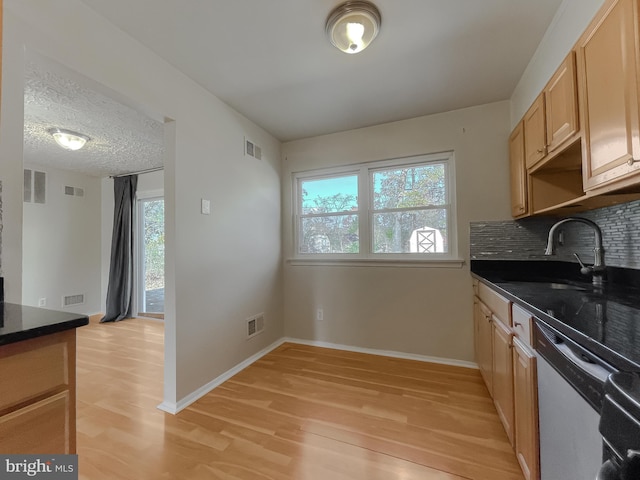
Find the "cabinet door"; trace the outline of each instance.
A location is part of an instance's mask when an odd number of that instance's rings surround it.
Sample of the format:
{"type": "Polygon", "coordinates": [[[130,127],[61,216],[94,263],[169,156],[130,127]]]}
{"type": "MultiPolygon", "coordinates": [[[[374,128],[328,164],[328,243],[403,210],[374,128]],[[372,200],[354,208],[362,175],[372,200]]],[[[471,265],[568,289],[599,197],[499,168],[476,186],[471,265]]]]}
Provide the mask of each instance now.
{"type": "Polygon", "coordinates": [[[512,445],[514,444],[514,418],[513,375],[512,344],[512,333],[510,329],[494,318],[493,324],[493,396],[495,407],[502,422],[508,437],[512,445]]]}
{"type": "Polygon", "coordinates": [[[526,168],[531,168],[539,161],[544,158],[547,152],[546,147],[545,107],[544,100],[544,93],[541,93],[534,102],[523,118],[525,150],[526,168]]]}
{"type": "Polygon", "coordinates": [[[65,391],[0,417],[0,452],[7,454],[66,454],[75,453],[75,433],[71,424],[70,411],[70,392],[65,391]]]}
{"type": "Polygon", "coordinates": [[[511,211],[513,217],[520,217],[528,213],[527,190],[527,174],[525,164],[524,141],[524,132],[522,121],[514,130],[509,139],[510,178],[511,188],[511,211]]]}
{"type": "Polygon", "coordinates": [[[553,151],[578,131],[578,114],[575,61],[575,55],[572,51],[559,67],[547,85],[544,92],[546,116],[546,135],[549,153],[553,151]]]}
{"type": "Polygon", "coordinates": [[[478,317],[477,359],[478,365],[483,378],[491,396],[493,396],[493,350],[492,317],[491,313],[488,309],[482,302],[478,301],[477,313],[478,317]]]}
{"type": "Polygon", "coordinates": [[[515,415],[515,445],[516,455],[526,480],[539,480],[539,446],[536,361],[535,355],[517,339],[514,339],[513,344],[514,403],[515,415]]]}
{"type": "Polygon", "coordinates": [[[605,7],[578,42],[577,55],[580,84],[581,118],[584,128],[583,151],[583,174],[585,191],[634,174],[640,165],[633,160],[640,160],[640,140],[637,65],[638,48],[636,31],[638,24],[638,0],[618,0],[606,2],[605,7]]]}

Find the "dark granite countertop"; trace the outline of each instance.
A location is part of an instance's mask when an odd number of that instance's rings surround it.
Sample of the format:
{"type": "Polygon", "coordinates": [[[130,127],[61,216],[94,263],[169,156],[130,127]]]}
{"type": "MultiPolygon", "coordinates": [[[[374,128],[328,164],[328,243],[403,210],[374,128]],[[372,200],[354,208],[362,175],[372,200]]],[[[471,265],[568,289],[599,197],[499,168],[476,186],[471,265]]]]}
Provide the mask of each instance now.
{"type": "Polygon", "coordinates": [[[51,310],[9,303],[1,303],[2,307],[0,319],[0,346],[62,331],[83,326],[88,324],[88,319],[86,315],[51,310]]]}
{"type": "Polygon", "coordinates": [[[475,260],[471,262],[472,275],[485,283],[544,322],[551,326],[621,370],[640,371],[640,271],[617,268],[607,268],[607,281],[603,288],[594,287],[587,277],[580,275],[578,265],[573,263],[543,261],[501,261],[475,260]]]}

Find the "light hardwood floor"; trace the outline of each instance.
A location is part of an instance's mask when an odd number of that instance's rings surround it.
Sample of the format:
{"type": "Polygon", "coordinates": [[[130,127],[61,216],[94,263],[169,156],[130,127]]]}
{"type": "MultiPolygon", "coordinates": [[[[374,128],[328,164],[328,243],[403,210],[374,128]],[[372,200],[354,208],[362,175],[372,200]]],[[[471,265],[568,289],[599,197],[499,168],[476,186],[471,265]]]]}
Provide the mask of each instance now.
{"type": "Polygon", "coordinates": [[[292,344],[282,345],[174,417],[155,409],[162,399],[163,327],[161,322],[137,319],[99,326],[94,319],[88,326],[78,329],[78,406],[77,439],[81,480],[120,479],[330,480],[522,480],[519,467],[478,371],[292,344]]]}

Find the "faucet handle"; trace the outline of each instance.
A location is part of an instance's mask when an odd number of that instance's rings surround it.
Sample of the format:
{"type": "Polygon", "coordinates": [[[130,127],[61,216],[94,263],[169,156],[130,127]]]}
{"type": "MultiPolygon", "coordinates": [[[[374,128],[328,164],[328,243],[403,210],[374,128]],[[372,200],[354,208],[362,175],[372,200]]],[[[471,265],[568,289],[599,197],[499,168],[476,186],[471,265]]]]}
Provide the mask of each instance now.
{"type": "Polygon", "coordinates": [[[582,275],[587,275],[593,272],[593,268],[591,267],[587,267],[581,260],[578,254],[579,253],[574,253],[574,256],[577,260],[581,267],[580,271],[582,275]]]}

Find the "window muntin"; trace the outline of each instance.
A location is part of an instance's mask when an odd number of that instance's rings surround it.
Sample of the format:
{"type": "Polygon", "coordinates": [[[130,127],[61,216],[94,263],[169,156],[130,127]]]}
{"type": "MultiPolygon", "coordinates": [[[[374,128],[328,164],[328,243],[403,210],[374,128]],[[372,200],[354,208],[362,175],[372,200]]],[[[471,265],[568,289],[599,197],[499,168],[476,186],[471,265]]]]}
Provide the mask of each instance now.
{"type": "Polygon", "coordinates": [[[453,170],[453,153],[444,153],[357,165],[312,172],[294,173],[294,183],[296,190],[295,221],[295,248],[299,257],[373,259],[448,259],[455,255],[455,218],[453,170]]]}

